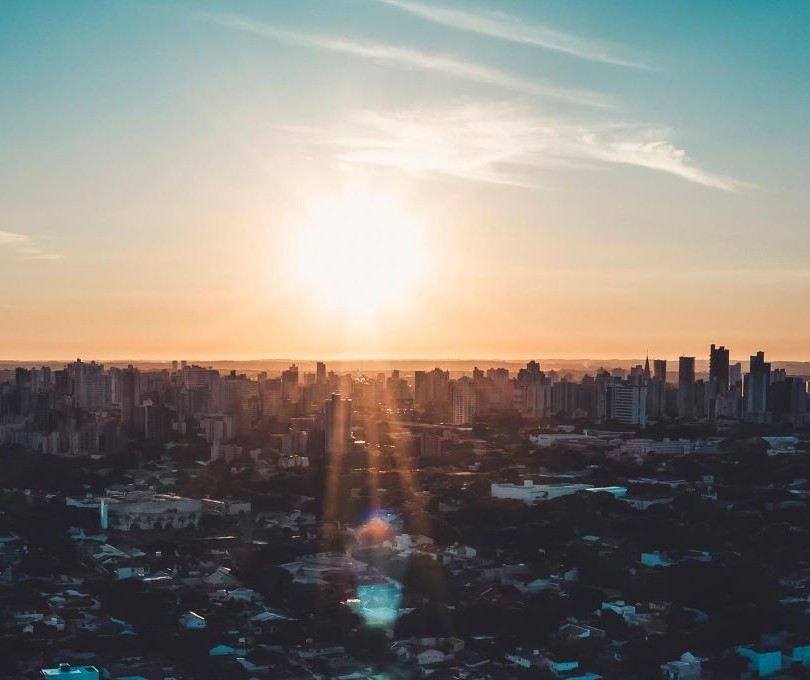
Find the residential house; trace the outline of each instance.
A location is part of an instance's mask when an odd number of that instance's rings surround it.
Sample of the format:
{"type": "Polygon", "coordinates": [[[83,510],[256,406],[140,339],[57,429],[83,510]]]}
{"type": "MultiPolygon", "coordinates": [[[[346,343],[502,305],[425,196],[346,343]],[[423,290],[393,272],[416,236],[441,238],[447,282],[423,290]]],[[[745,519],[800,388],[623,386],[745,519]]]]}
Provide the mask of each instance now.
{"type": "Polygon", "coordinates": [[[702,676],[702,659],[695,656],[689,652],[685,652],[678,660],[672,661],[665,663],[660,666],[662,674],[663,680],[699,680],[702,676]]]}

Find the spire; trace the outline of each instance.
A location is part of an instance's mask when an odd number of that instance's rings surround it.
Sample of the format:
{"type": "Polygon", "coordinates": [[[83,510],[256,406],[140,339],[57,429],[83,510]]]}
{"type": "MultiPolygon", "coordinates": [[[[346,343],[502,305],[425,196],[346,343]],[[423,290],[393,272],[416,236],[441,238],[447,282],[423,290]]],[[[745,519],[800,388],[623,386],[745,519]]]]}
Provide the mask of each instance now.
{"type": "Polygon", "coordinates": [[[645,360],[644,373],[644,377],[646,381],[650,381],[651,379],[650,365],[648,351],[647,352],[646,358],[645,360]]]}

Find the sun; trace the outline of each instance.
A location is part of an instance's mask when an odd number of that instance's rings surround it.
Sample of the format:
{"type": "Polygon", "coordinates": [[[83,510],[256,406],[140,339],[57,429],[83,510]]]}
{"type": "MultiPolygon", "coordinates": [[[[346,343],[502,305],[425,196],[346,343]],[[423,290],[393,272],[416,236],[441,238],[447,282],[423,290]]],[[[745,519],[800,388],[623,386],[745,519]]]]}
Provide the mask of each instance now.
{"type": "Polygon", "coordinates": [[[408,219],[400,205],[390,196],[366,192],[341,194],[338,198],[320,200],[312,206],[310,213],[296,233],[296,261],[299,279],[312,295],[330,310],[354,317],[370,317],[381,311],[404,305],[423,275],[425,249],[423,229],[417,220],[408,219]]]}

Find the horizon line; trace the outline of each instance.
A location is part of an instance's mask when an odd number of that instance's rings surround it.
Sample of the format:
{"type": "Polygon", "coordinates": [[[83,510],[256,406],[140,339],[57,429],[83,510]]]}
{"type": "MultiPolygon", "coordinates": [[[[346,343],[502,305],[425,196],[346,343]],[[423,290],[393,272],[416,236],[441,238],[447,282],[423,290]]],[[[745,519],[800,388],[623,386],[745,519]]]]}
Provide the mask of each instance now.
{"type": "MultiPolygon", "coordinates": [[[[186,359],[158,357],[153,358],[123,357],[88,357],[87,361],[122,363],[126,362],[165,363],[170,364],[174,361],[192,363],[276,362],[335,362],[339,363],[386,362],[495,362],[514,363],[535,361],[539,362],[614,361],[624,362],[635,361],[644,362],[647,357],[641,356],[615,357],[582,356],[568,357],[538,356],[530,357],[520,356],[511,358],[478,356],[466,357],[440,357],[436,356],[418,357],[302,357],[289,356],[269,357],[207,358],[190,358],[186,359]]],[[[31,363],[55,363],[64,362],[68,363],[78,360],[86,360],[79,356],[74,358],[63,357],[47,358],[42,357],[29,359],[17,358],[0,358],[0,364],[7,364],[16,362],[31,363]]],[[[768,363],[810,363],[810,357],[803,359],[795,359],[770,358],[768,363]]],[[[695,355],[681,355],[673,357],[663,357],[665,361],[677,361],[681,356],[693,358],[697,361],[709,361],[708,355],[704,357],[695,355]]],[[[730,362],[743,362],[753,355],[742,358],[730,358],[730,362]]],[[[650,360],[661,360],[662,358],[652,356],[650,360]]]]}

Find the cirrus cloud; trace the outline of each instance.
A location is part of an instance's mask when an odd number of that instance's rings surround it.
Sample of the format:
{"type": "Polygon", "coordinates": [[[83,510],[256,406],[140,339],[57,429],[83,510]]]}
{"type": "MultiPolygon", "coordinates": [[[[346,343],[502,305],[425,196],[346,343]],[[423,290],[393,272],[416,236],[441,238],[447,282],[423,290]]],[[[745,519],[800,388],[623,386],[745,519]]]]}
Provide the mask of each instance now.
{"type": "Polygon", "coordinates": [[[542,25],[530,23],[525,20],[499,11],[487,12],[475,12],[425,4],[408,0],[377,0],[381,3],[404,11],[433,22],[453,28],[521,44],[543,48],[586,60],[635,68],[649,68],[623,55],[627,52],[626,48],[603,41],[589,40],[542,25]]]}
{"type": "Polygon", "coordinates": [[[544,116],[509,104],[493,103],[475,103],[438,108],[386,111],[358,111],[351,115],[343,129],[324,133],[319,140],[338,148],[337,156],[344,161],[397,168],[413,174],[438,174],[487,182],[529,187],[537,186],[531,171],[541,167],[627,165],[663,172],[706,187],[735,192],[743,184],[732,178],[707,171],[694,163],[685,152],[671,141],[672,131],[664,127],[612,121],[572,121],[564,117],[544,116]]]}
{"type": "Polygon", "coordinates": [[[25,234],[0,230],[0,248],[7,248],[11,251],[24,259],[35,260],[56,260],[61,259],[61,255],[54,253],[48,252],[34,245],[32,238],[25,234]]]}

